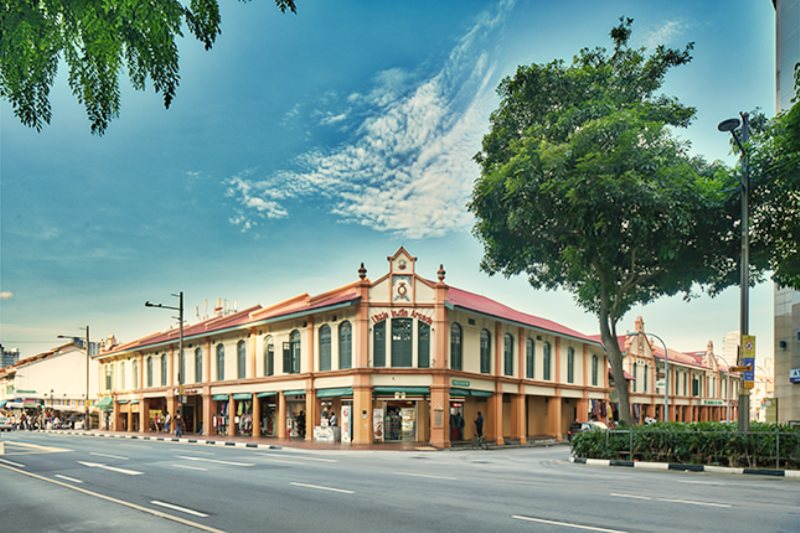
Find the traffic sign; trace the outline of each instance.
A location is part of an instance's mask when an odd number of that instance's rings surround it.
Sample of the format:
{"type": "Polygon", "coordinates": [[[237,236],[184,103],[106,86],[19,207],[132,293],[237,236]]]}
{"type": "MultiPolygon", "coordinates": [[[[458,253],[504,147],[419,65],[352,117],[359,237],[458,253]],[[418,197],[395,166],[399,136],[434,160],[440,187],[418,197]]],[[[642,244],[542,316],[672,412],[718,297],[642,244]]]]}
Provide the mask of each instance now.
{"type": "Polygon", "coordinates": [[[751,335],[742,335],[742,358],[755,358],[756,354],[755,348],[756,342],[756,337],[751,335]]]}
{"type": "Polygon", "coordinates": [[[743,365],[741,366],[733,366],[728,369],[732,372],[736,372],[738,373],[740,372],[744,372],[753,369],[749,366],[747,365],[743,365]]]}

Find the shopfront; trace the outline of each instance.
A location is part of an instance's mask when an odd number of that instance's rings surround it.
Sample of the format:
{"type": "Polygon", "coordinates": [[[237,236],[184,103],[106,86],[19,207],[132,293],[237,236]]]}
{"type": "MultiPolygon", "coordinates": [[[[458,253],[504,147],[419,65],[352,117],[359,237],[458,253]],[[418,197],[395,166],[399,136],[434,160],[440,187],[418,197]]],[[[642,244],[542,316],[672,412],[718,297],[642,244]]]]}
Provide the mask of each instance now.
{"type": "Polygon", "coordinates": [[[278,392],[263,392],[256,395],[259,406],[258,411],[260,415],[260,420],[258,425],[259,429],[259,436],[275,437],[277,433],[276,419],[278,410],[277,402],[278,398],[278,392]]]}
{"type": "Polygon", "coordinates": [[[212,418],[212,424],[217,435],[227,435],[229,420],[229,394],[214,394],[212,397],[212,401],[215,405],[215,414],[212,418]]]}
{"type": "Polygon", "coordinates": [[[317,410],[319,414],[319,423],[314,429],[314,440],[324,442],[350,442],[352,438],[351,429],[351,415],[353,399],[353,392],[352,387],[342,387],[338,388],[324,388],[316,390],[317,410]],[[342,420],[346,416],[347,420],[343,427],[342,420]],[[347,431],[345,435],[341,434],[343,430],[347,431]]]}
{"type": "Polygon", "coordinates": [[[146,404],[147,408],[145,412],[147,413],[148,425],[147,431],[154,432],[162,432],[167,411],[167,401],[165,397],[156,397],[154,398],[145,398],[144,401],[146,404]]]}
{"type": "Polygon", "coordinates": [[[286,435],[291,438],[305,438],[307,426],[305,407],[306,398],[305,389],[293,390],[283,392],[286,404],[286,435]]]}
{"type": "Polygon", "coordinates": [[[234,405],[233,421],[235,425],[235,435],[240,436],[252,436],[253,424],[253,405],[251,393],[237,393],[233,395],[234,405]]]}
{"type": "MultiPolygon", "coordinates": [[[[459,388],[451,388],[449,392],[450,396],[450,442],[464,441],[473,439],[475,435],[475,422],[478,412],[481,412],[484,422],[484,432],[487,418],[491,416],[488,409],[487,399],[493,396],[494,392],[473,389],[459,388]]],[[[468,386],[470,382],[464,382],[468,386]]]]}
{"type": "Polygon", "coordinates": [[[373,439],[378,442],[419,442],[426,439],[429,404],[428,397],[430,392],[428,387],[406,387],[376,386],[374,390],[373,423],[373,439]]]}
{"type": "Polygon", "coordinates": [[[191,393],[183,397],[184,401],[181,406],[181,412],[184,425],[184,432],[192,434],[202,434],[203,407],[202,396],[196,393],[192,394],[191,393]]]}

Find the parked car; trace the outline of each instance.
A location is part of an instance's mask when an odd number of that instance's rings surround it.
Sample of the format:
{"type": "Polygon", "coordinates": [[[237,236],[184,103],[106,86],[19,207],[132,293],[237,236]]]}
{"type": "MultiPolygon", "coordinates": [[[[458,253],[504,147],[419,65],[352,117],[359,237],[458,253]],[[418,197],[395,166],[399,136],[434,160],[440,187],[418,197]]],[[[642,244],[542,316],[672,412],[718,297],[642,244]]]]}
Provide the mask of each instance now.
{"type": "Polygon", "coordinates": [[[10,431],[14,428],[13,427],[9,418],[0,415],[0,431],[10,431]]]}
{"type": "Polygon", "coordinates": [[[599,421],[595,421],[577,422],[577,421],[572,423],[567,433],[567,440],[571,441],[573,436],[578,433],[583,431],[598,430],[608,430],[608,426],[604,423],[599,421]]]}

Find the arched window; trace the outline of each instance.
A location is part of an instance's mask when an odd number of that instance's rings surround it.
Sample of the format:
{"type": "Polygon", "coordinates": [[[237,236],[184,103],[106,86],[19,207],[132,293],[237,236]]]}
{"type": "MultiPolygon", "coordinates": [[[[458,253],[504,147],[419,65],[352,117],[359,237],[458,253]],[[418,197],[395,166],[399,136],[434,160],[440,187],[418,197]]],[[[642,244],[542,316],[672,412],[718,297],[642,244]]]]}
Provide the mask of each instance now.
{"type": "Polygon", "coordinates": [[[203,376],[203,353],[201,347],[197,347],[195,350],[194,360],[195,380],[196,383],[201,383],[204,381],[203,376]]]}
{"type": "Polygon", "coordinates": [[[272,336],[267,336],[264,340],[264,351],[263,372],[265,376],[270,376],[274,375],[274,346],[272,336]]]}
{"type": "Polygon", "coordinates": [[[568,347],[567,352],[567,383],[574,383],[575,351],[573,347],[568,347]]]}
{"type": "Polygon", "coordinates": [[[491,373],[491,335],[489,331],[485,329],[482,329],[480,335],[480,373],[491,373]]]}
{"type": "Polygon", "coordinates": [[[552,380],[551,371],[551,361],[552,357],[551,350],[551,344],[547,340],[543,346],[543,380],[552,380]]]}
{"type": "Polygon", "coordinates": [[[132,363],[133,374],[133,378],[132,389],[139,389],[139,367],[138,360],[133,360],[132,363]]]}
{"type": "Polygon", "coordinates": [[[430,326],[422,321],[418,321],[418,368],[430,368],[430,326]]]}
{"type": "Polygon", "coordinates": [[[217,381],[224,381],[225,377],[225,351],[223,343],[219,343],[216,347],[216,373],[217,381]]]}
{"type": "Polygon", "coordinates": [[[113,374],[112,363],[107,363],[105,366],[105,389],[109,391],[112,390],[112,378],[113,374]]]}
{"type": "Polygon", "coordinates": [[[451,324],[450,339],[450,357],[451,369],[456,370],[462,370],[463,363],[462,340],[462,329],[460,325],[455,322],[451,324]]]}
{"type": "Polygon", "coordinates": [[[239,340],[237,344],[237,378],[242,379],[246,378],[246,366],[247,362],[246,353],[246,344],[244,340],[239,340]]]}
{"type": "Polygon", "coordinates": [[[153,387],[153,359],[151,355],[147,357],[146,365],[147,383],[147,387],[153,387]]]}
{"type": "Polygon", "coordinates": [[[300,373],[301,369],[301,336],[299,330],[293,330],[290,334],[290,338],[288,354],[288,362],[286,359],[286,351],[284,354],[284,369],[286,373],[300,373]]]}
{"type": "Polygon", "coordinates": [[[514,341],[513,336],[507,332],[504,336],[504,374],[508,376],[512,376],[514,371],[513,359],[514,353],[513,347],[514,341]]]}
{"type": "Polygon", "coordinates": [[[178,378],[179,384],[186,384],[186,363],[185,352],[181,352],[179,359],[179,373],[178,378]]]}
{"type": "Polygon", "coordinates": [[[529,380],[534,378],[535,364],[535,344],[533,340],[529,336],[526,340],[526,376],[529,380]]]}
{"type": "Polygon", "coordinates": [[[373,367],[382,367],[386,366],[386,320],[378,323],[373,326],[373,367]]]}
{"type": "Polygon", "coordinates": [[[352,327],[350,321],[344,321],[339,325],[338,334],[339,358],[339,369],[347,369],[352,368],[352,327]]]}
{"type": "Polygon", "coordinates": [[[645,365],[644,368],[643,385],[643,392],[647,392],[648,388],[648,383],[649,365],[645,365]]]}
{"type": "Polygon", "coordinates": [[[412,367],[413,318],[392,318],[391,323],[392,330],[391,345],[392,354],[391,357],[392,367],[412,367]]]}
{"type": "Polygon", "coordinates": [[[327,371],[331,370],[331,328],[327,324],[320,327],[319,332],[319,371],[327,371]]]}
{"type": "Polygon", "coordinates": [[[598,374],[599,364],[599,359],[597,355],[592,355],[592,385],[597,387],[599,378],[598,374]]]}
{"type": "Polygon", "coordinates": [[[633,392],[636,392],[637,390],[638,368],[638,365],[635,361],[633,364],[633,377],[632,384],[633,392]]]}
{"type": "Polygon", "coordinates": [[[167,383],[167,356],[164,352],[161,356],[160,366],[161,364],[161,385],[166,387],[167,383]]]}
{"type": "Polygon", "coordinates": [[[126,362],[121,360],[120,365],[120,389],[124,390],[127,389],[125,379],[125,370],[126,362]]]}

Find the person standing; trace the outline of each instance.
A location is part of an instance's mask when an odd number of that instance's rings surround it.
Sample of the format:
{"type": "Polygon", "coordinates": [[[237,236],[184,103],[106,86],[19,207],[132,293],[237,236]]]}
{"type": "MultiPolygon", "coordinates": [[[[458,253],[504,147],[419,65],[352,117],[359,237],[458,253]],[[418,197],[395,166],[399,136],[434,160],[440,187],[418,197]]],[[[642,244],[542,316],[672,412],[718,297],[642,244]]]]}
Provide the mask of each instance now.
{"type": "Polygon", "coordinates": [[[176,438],[181,438],[183,431],[183,420],[180,412],[178,412],[175,417],[174,422],[174,426],[175,434],[176,438]]]}
{"type": "Polygon", "coordinates": [[[476,437],[481,440],[483,436],[483,424],[484,422],[481,411],[477,411],[477,416],[474,422],[475,426],[476,437]]]}
{"type": "Polygon", "coordinates": [[[170,430],[171,416],[169,412],[167,412],[164,421],[164,432],[169,434],[170,430]]]}

